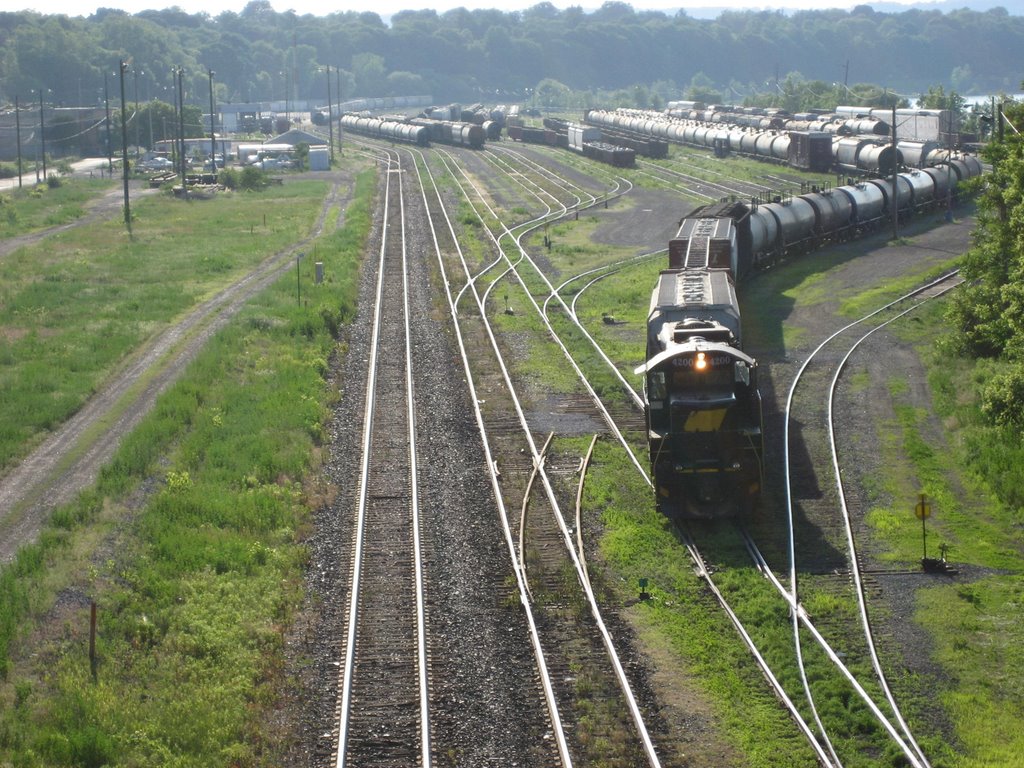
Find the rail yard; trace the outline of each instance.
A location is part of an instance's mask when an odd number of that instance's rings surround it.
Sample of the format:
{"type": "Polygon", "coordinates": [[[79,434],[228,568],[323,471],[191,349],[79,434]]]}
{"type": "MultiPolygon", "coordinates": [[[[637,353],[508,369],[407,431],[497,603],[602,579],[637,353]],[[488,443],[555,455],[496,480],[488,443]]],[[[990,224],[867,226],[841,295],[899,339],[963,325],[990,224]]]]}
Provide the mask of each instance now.
{"type": "Polygon", "coordinates": [[[958,282],[950,264],[967,245],[967,227],[944,214],[970,215],[970,201],[955,192],[983,170],[974,158],[935,154],[940,170],[889,167],[893,177],[848,183],[825,172],[697,152],[688,140],[647,157],[632,147],[629,159],[580,130],[562,146],[546,136],[495,141],[457,121],[425,123],[347,116],[344,162],[377,170],[376,212],[361,272],[360,307],[332,373],[339,390],[328,432],[323,482],[332,487],[310,520],[307,597],[287,654],[299,688],[287,719],[289,765],[442,766],[940,765],[953,754],[947,718],[932,706],[943,686],[938,666],[915,657],[921,635],[907,612],[908,593],[956,576],[943,558],[938,573],[925,573],[912,558],[889,557],[867,518],[885,493],[868,480],[883,470],[888,411],[864,395],[885,390],[893,359],[919,366],[891,328],[940,301],[958,282]],[[758,443],[743,464],[740,504],[723,498],[741,464],[718,456],[735,442],[713,440],[742,396],[743,433],[758,443]],[[819,280],[822,292],[805,304],[780,304],[792,289],[819,280]],[[908,238],[887,254],[883,243],[892,224],[908,238]],[[841,313],[839,303],[865,294],[880,297],[841,313]],[[715,385],[700,380],[705,366],[718,374],[715,385]],[[776,754],[759,753],[758,732],[776,754]],[[704,648],[687,632],[700,626],[704,648]]]}

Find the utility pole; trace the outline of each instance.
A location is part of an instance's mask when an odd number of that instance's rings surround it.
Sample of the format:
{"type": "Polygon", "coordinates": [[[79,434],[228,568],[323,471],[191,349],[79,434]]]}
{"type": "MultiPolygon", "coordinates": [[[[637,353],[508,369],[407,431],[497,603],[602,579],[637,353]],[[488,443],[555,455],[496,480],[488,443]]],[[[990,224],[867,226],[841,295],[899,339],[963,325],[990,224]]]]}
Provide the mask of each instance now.
{"type": "Polygon", "coordinates": [[[138,114],[139,108],[138,85],[138,70],[133,68],[134,102],[134,113],[132,119],[135,125],[135,134],[136,158],[138,158],[140,153],[140,134],[138,114]]]}
{"type": "Polygon", "coordinates": [[[217,169],[216,162],[215,123],[214,102],[213,77],[215,73],[212,69],[208,69],[210,97],[210,119],[211,155],[211,168],[215,174],[217,169]]]}
{"type": "Polygon", "coordinates": [[[129,194],[129,166],[127,144],[125,85],[124,80],[128,65],[124,60],[119,60],[120,78],[121,116],[123,180],[124,212],[125,225],[131,238],[132,233],[129,194]]]}
{"type": "Polygon", "coordinates": [[[953,113],[951,108],[949,111],[947,170],[947,194],[945,219],[947,223],[953,220],[951,197],[951,166],[953,146],[952,141],[953,119],[953,113]]]}
{"type": "Polygon", "coordinates": [[[179,155],[182,189],[185,190],[186,161],[185,150],[184,116],[183,85],[183,67],[178,67],[178,79],[177,84],[178,90],[179,112],[179,155]]]}
{"type": "Polygon", "coordinates": [[[20,107],[18,97],[16,94],[15,100],[16,130],[17,152],[18,182],[19,189],[22,189],[22,157],[20,131],[20,107]]]}
{"type": "Polygon", "coordinates": [[[336,67],[336,84],[337,100],[339,111],[339,128],[338,133],[339,153],[342,153],[343,141],[340,119],[342,110],[342,86],[341,88],[342,71],[340,65],[336,67]]]}
{"type": "Polygon", "coordinates": [[[333,108],[331,98],[330,65],[328,64],[326,68],[327,80],[328,115],[330,157],[331,165],[334,161],[334,144],[333,121],[333,108]]]}
{"type": "Polygon", "coordinates": [[[106,71],[104,73],[104,96],[106,120],[106,137],[108,164],[108,172],[112,177],[113,171],[112,160],[111,125],[109,101],[108,79],[106,71]]]}
{"type": "Polygon", "coordinates": [[[897,184],[898,180],[897,171],[897,134],[896,111],[896,103],[894,100],[892,108],[892,170],[891,175],[892,193],[892,208],[893,240],[898,239],[899,235],[898,208],[898,189],[897,184]]]}
{"type": "Polygon", "coordinates": [[[46,153],[45,144],[45,131],[43,105],[43,89],[39,89],[39,96],[40,120],[40,137],[43,172],[43,181],[45,182],[47,178],[46,153]]]}

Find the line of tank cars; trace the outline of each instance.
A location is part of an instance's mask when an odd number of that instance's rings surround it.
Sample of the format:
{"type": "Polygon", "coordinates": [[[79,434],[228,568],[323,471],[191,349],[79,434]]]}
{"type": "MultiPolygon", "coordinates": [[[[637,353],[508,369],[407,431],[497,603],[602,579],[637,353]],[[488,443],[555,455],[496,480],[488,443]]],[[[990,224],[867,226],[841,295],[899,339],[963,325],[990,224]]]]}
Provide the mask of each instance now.
{"type": "MultiPolygon", "coordinates": [[[[777,128],[724,123],[726,117],[743,118],[741,114],[714,112],[715,121],[684,118],[657,111],[621,108],[616,110],[590,109],[585,114],[585,123],[606,129],[662,139],[670,142],[707,148],[721,155],[733,153],[786,164],[798,169],[814,172],[841,171],[859,173],[888,173],[895,166],[930,166],[956,156],[940,146],[939,136],[945,138],[946,132],[938,132],[934,139],[920,137],[922,132],[906,132],[904,138],[898,138],[895,152],[887,135],[892,132],[889,124],[875,117],[863,118],[839,115],[813,123],[785,120],[781,117],[749,116],[753,121],[767,121],[777,128]],[[811,124],[822,130],[800,128],[811,124]]],[[[923,110],[905,110],[913,114],[906,116],[906,122],[923,110]]]]}
{"type": "Polygon", "coordinates": [[[430,107],[416,117],[397,115],[374,117],[367,112],[347,113],[340,117],[341,128],[360,135],[426,147],[432,143],[436,143],[480,149],[487,140],[499,140],[505,121],[505,107],[498,107],[489,111],[478,105],[463,109],[456,104],[445,107],[430,107]]]}
{"type": "MultiPolygon", "coordinates": [[[[613,111],[588,110],[583,125],[548,118],[543,129],[525,129],[509,118],[509,137],[561,146],[619,167],[633,165],[636,150],[619,145],[620,137],[663,149],[671,142],[717,149],[778,161],[806,170],[882,176],[853,180],[842,186],[816,186],[798,195],[776,197],[754,204],[750,217],[753,266],[765,266],[787,256],[856,237],[888,223],[894,215],[900,219],[954,201],[957,185],[982,173],[981,163],[973,155],[957,154],[941,148],[937,140],[927,138],[899,141],[895,148],[882,135],[889,127],[876,116],[841,115],[819,116],[818,127],[833,126],[830,130],[816,131],[727,126],[645,110],[621,109],[613,111]],[[868,135],[848,135],[853,131],[869,131],[868,135]]],[[[343,128],[358,134],[424,146],[439,143],[480,149],[486,141],[499,137],[508,112],[501,107],[488,111],[478,105],[464,110],[456,106],[427,108],[419,117],[373,117],[366,114],[346,114],[340,119],[343,128]]],[[[918,130],[909,134],[921,137],[953,122],[924,110],[906,110],[904,120],[922,120],[918,130]]],[[[807,120],[786,123],[780,114],[749,116],[792,128],[803,125],[807,120]]],[[[717,110],[717,117],[738,114],[717,110]]]]}
{"type": "Polygon", "coordinates": [[[834,187],[816,187],[805,193],[786,198],[780,197],[753,207],[750,217],[753,263],[757,267],[766,266],[783,257],[810,250],[830,242],[842,242],[878,228],[891,220],[893,212],[901,221],[913,214],[952,204],[956,183],[981,174],[982,168],[977,158],[967,156],[934,166],[900,172],[895,175],[895,191],[892,177],[866,179],[834,187]]]}
{"type": "MultiPolygon", "coordinates": [[[[821,133],[831,150],[826,157],[833,162],[822,169],[864,173],[883,171],[888,175],[860,180],[848,179],[847,185],[814,187],[801,195],[776,197],[754,206],[750,216],[753,266],[766,266],[785,256],[814,249],[826,243],[844,241],[888,223],[894,214],[902,220],[917,212],[952,203],[957,185],[982,173],[981,161],[971,155],[957,155],[939,148],[935,141],[910,141],[898,143],[894,152],[891,144],[878,143],[870,137],[843,136],[821,133]],[[892,174],[893,164],[908,169],[895,174],[895,188],[892,174]],[[871,157],[871,163],[861,162],[865,157],[871,157]]],[[[589,123],[609,126],[639,135],[651,135],[679,143],[710,147],[717,141],[725,141],[747,154],[785,158],[808,134],[796,132],[739,131],[679,120],[657,113],[622,110],[612,113],[592,109],[586,116],[589,123]]]]}

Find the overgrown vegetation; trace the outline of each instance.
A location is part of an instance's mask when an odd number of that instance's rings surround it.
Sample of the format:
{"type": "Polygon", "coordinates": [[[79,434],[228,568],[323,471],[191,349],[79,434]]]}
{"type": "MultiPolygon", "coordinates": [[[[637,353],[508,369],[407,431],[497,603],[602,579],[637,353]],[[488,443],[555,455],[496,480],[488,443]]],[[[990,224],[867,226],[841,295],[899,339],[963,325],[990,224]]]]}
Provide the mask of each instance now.
{"type": "Polygon", "coordinates": [[[1024,104],[1009,104],[1005,116],[1008,127],[984,148],[984,157],[994,168],[991,175],[982,179],[975,247],[967,254],[961,270],[969,284],[955,296],[948,317],[957,330],[945,346],[950,355],[965,354],[976,361],[973,377],[981,412],[960,423],[971,430],[964,438],[976,471],[983,476],[1003,502],[1015,510],[1019,521],[1024,521],[1024,432],[1019,427],[1024,424],[1024,233],[1024,140],[1018,131],[1024,124],[1024,104]]]}
{"type": "Polygon", "coordinates": [[[269,182],[267,174],[261,169],[250,164],[241,169],[231,168],[224,168],[218,172],[218,182],[228,190],[258,191],[267,187],[269,182]]]}
{"type": "MultiPolygon", "coordinates": [[[[214,201],[187,202],[168,198],[146,198],[133,205],[134,239],[128,240],[119,221],[109,220],[51,236],[43,243],[17,250],[0,261],[0,329],[4,342],[0,347],[0,468],[8,465],[74,412],[130,353],[170,321],[276,251],[301,239],[309,230],[318,209],[311,199],[323,189],[323,182],[295,182],[259,196],[225,195],[214,201]]],[[[56,196],[78,186],[70,185],[43,193],[56,196]]]]}
{"type": "MultiPolygon", "coordinates": [[[[600,510],[605,531],[600,552],[618,578],[620,599],[635,600],[641,578],[647,579],[648,600],[634,604],[629,613],[649,644],[671,655],[671,667],[661,670],[698,702],[691,706],[699,711],[709,709],[713,714],[704,726],[741,752],[752,766],[812,766],[817,764],[809,748],[766,687],[757,668],[726,617],[709,598],[673,530],[650,502],[650,491],[615,445],[600,441],[595,450],[595,464],[586,486],[585,509],[600,510]],[[674,667],[687,670],[686,674],[671,672],[674,667]]],[[[728,583],[723,586],[733,600],[740,592],[746,596],[747,621],[756,613],[762,623],[786,629],[785,603],[772,594],[752,567],[737,571],[730,562],[728,583]]],[[[788,646],[784,641],[774,646],[781,650],[788,646]]]]}
{"type": "MultiPolygon", "coordinates": [[[[303,265],[307,301],[297,305],[290,274],[259,296],[209,344],[138,429],[125,440],[95,487],[54,514],[52,525],[0,575],[0,668],[6,681],[0,688],[0,762],[18,766],[275,765],[273,737],[260,727],[258,712],[274,698],[283,634],[300,595],[304,557],[300,536],[308,505],[316,502],[318,487],[312,479],[331,393],[324,383],[337,331],[354,313],[358,264],[369,227],[372,173],[358,181],[355,203],[346,210],[345,228],[319,241],[318,257],[324,262],[328,280],[313,287],[311,260],[303,265]],[[87,644],[89,599],[99,603],[98,667],[95,682],[90,677],[87,644]]],[[[305,185],[301,191],[308,207],[322,187],[305,185]]]]}
{"type": "Polygon", "coordinates": [[[24,186],[20,189],[16,188],[0,193],[0,238],[8,238],[38,230],[71,222],[84,215],[87,203],[112,186],[113,182],[100,180],[62,179],[57,176],[50,176],[58,183],[34,184],[34,177],[26,173],[23,177],[24,186]]]}

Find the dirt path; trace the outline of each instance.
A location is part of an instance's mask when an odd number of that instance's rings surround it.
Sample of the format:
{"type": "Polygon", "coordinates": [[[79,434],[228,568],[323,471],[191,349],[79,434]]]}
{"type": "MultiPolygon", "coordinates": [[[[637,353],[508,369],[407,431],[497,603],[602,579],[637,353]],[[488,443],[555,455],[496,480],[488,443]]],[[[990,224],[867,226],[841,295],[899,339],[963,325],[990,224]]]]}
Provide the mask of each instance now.
{"type": "MultiPolygon", "coordinates": [[[[55,234],[92,223],[104,219],[122,215],[123,197],[123,188],[119,186],[106,191],[102,196],[85,203],[85,215],[73,221],[39,230],[0,241],[0,259],[23,247],[35,244],[55,234]]],[[[131,203],[142,197],[159,193],[159,189],[151,189],[132,184],[129,191],[129,199],[131,203]]]]}
{"type": "MultiPolygon", "coordinates": [[[[158,396],[178,378],[211,336],[237,314],[247,301],[290,267],[295,253],[304,249],[327,228],[336,227],[337,221],[326,222],[328,212],[351,196],[353,179],[346,170],[317,176],[333,183],[314,226],[308,237],[271,256],[251,272],[195,308],[182,319],[153,338],[110,377],[109,382],[72,417],[0,480],[0,562],[9,562],[22,544],[34,540],[54,507],[67,502],[94,481],[101,467],[111,458],[123,435],[133,429],[152,408],[158,396]]],[[[106,194],[87,216],[73,223],[14,239],[22,241],[16,247],[40,240],[45,236],[110,215],[120,213],[120,189],[114,195],[106,194]]]]}

